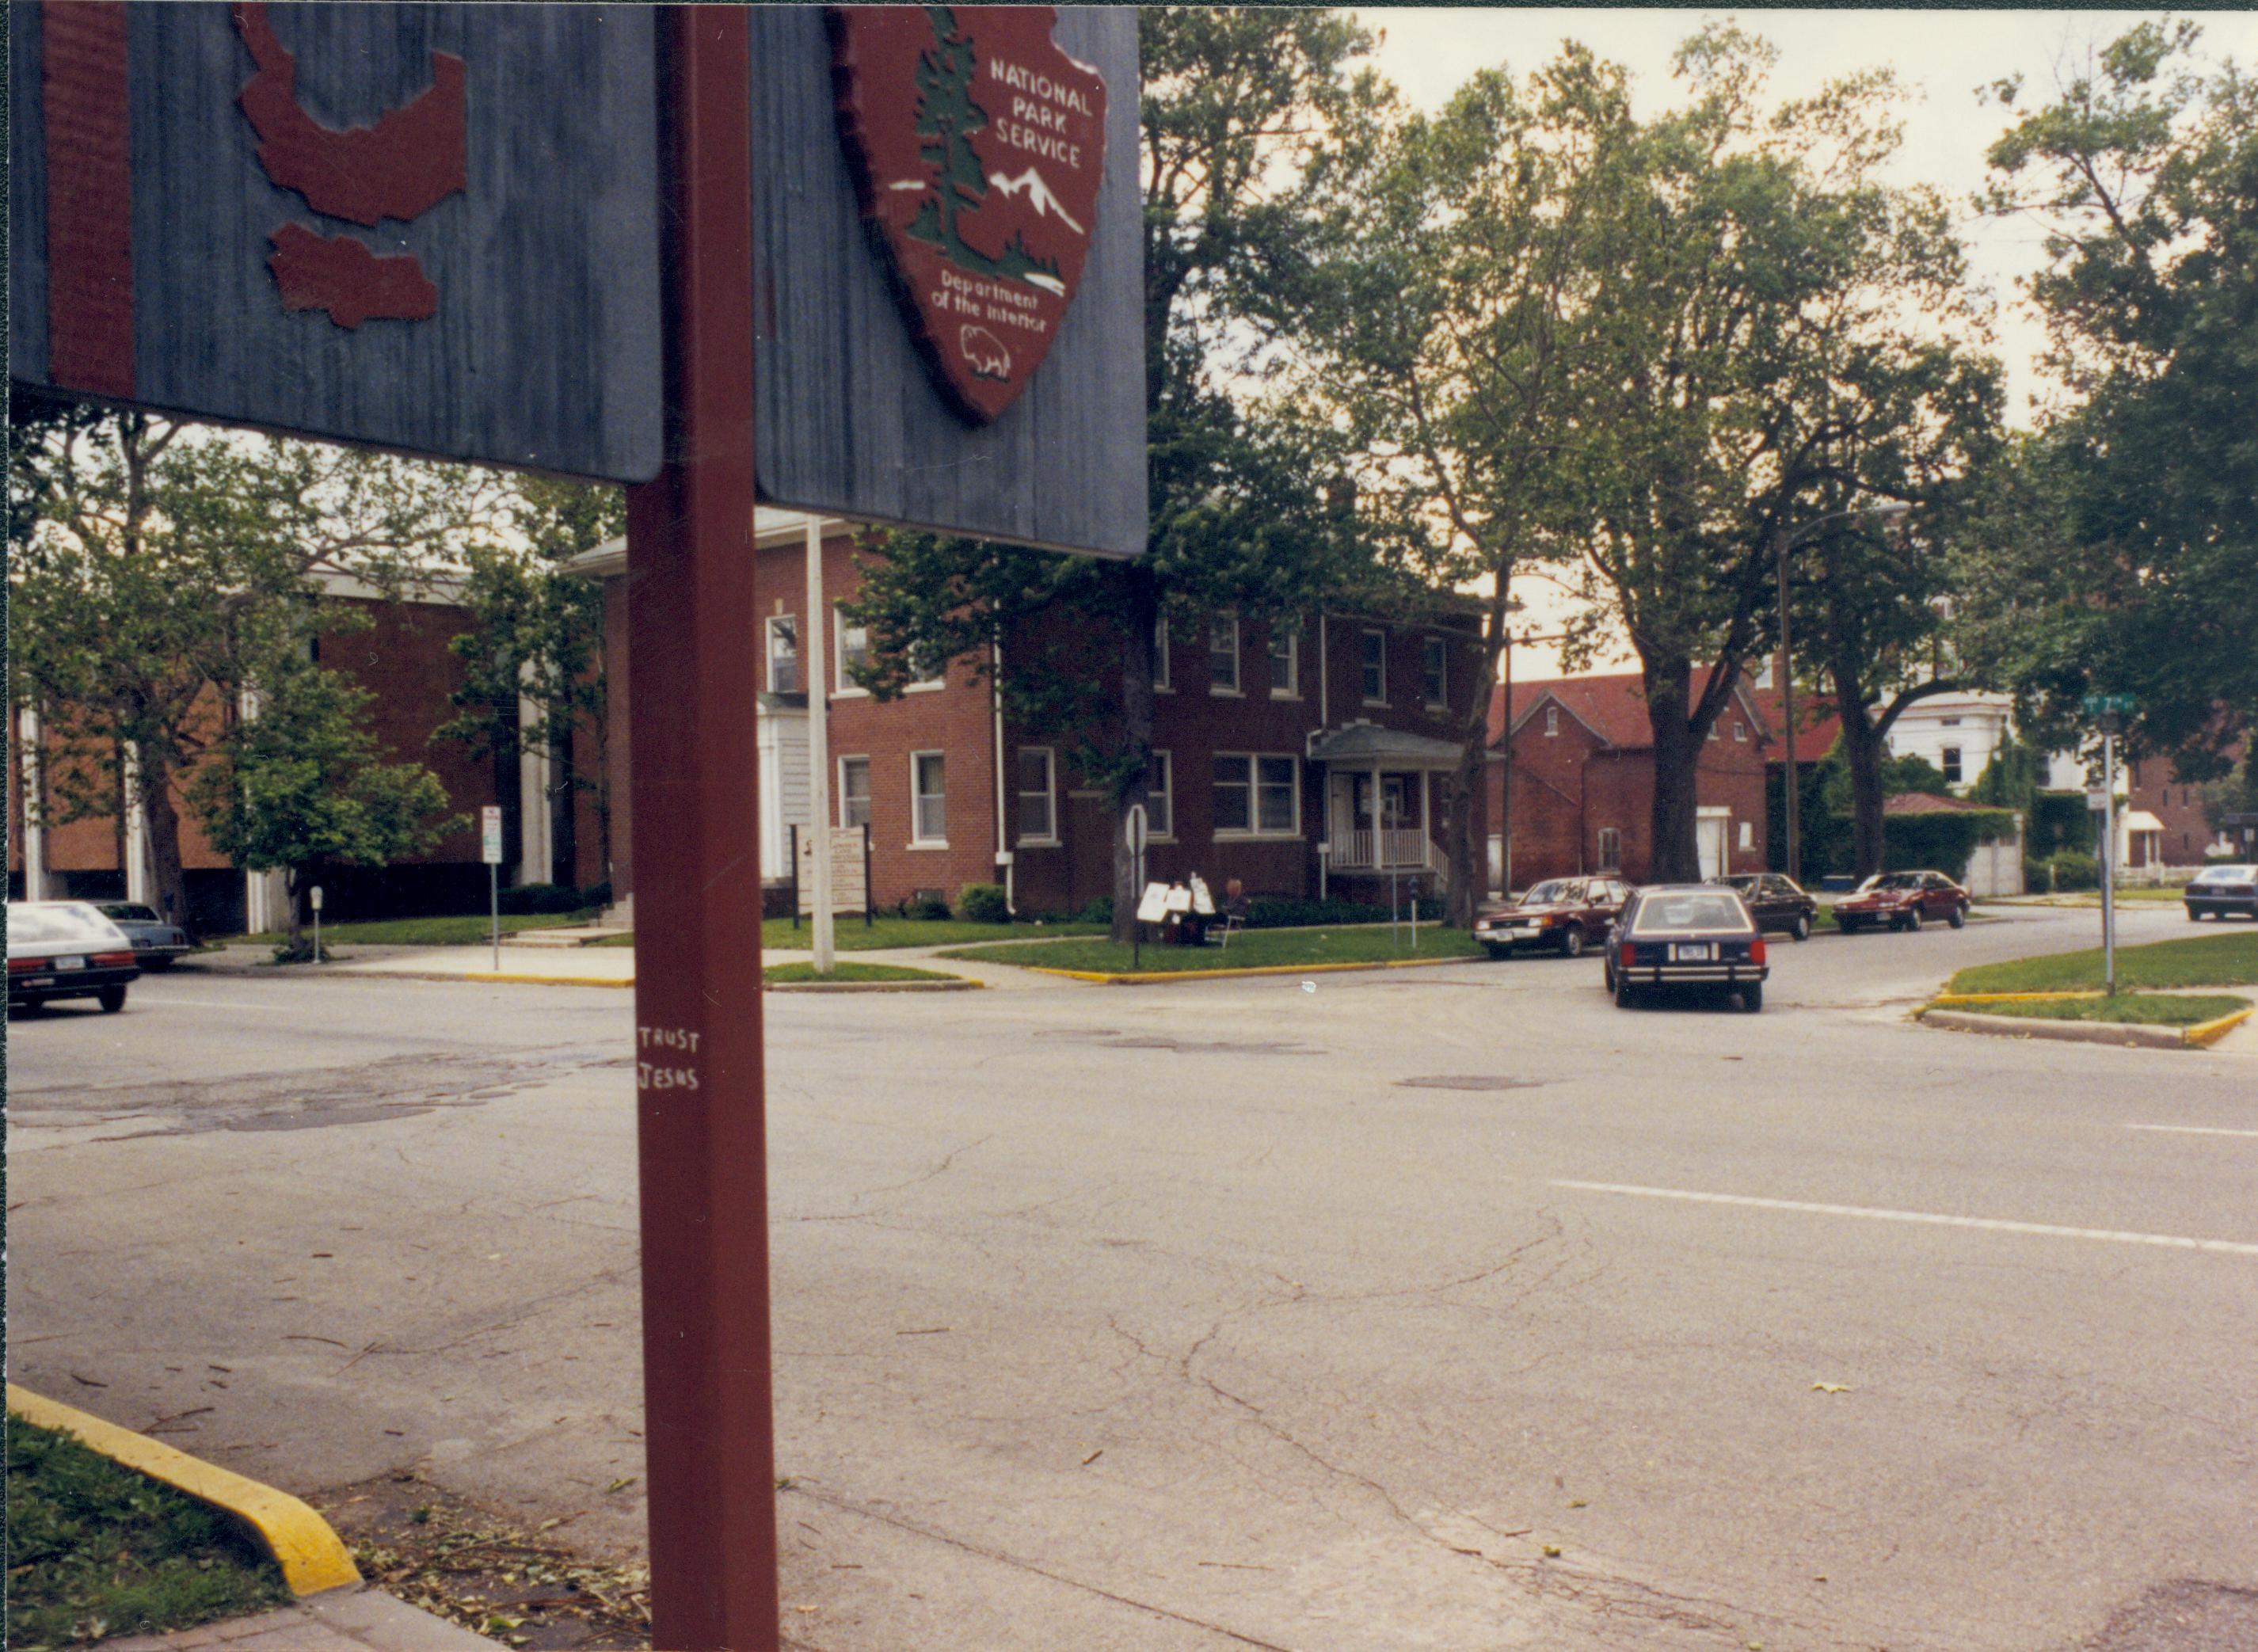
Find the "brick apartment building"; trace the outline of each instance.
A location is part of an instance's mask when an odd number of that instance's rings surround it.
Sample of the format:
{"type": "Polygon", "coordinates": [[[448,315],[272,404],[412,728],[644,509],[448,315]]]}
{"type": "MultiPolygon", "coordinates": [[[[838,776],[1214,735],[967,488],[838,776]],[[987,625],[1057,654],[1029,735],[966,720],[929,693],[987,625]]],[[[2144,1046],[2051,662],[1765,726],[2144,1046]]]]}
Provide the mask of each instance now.
{"type": "MultiPolygon", "coordinates": [[[[1256,895],[1368,897],[1384,893],[1391,871],[1436,890],[1448,858],[1442,839],[1442,776],[1458,762],[1450,705],[1462,702],[1480,663],[1478,621],[1471,615],[1421,627],[1334,613],[1310,615],[1298,629],[1213,614],[1194,636],[1182,622],[1160,652],[1148,875],[1170,881],[1196,871],[1218,890],[1233,876],[1256,895]]],[[[835,826],[870,826],[872,897],[882,907],[927,891],[955,903],[966,883],[1001,883],[1020,912],[1064,913],[1111,894],[1114,814],[1110,796],[1076,772],[1065,743],[1039,737],[1001,713],[979,661],[963,658],[884,704],[854,685],[848,672],[867,645],[836,610],[859,587],[853,540],[844,524],[826,524],[822,547],[831,807],[835,826]]],[[[786,827],[807,825],[805,518],[763,508],[756,521],[761,706],[758,778],[763,797],[763,880],[775,889],[788,882],[786,827]]],[[[618,541],[581,559],[580,571],[607,582],[611,795],[624,798],[632,762],[626,730],[626,558],[618,541]]],[[[614,824],[615,890],[631,894],[623,810],[614,824]]],[[[1093,670],[1111,670],[1111,650],[1097,650],[1093,670]]]]}
{"type": "MultiPolygon", "coordinates": [[[[537,755],[504,769],[475,759],[458,742],[430,742],[430,732],[455,713],[448,696],[463,682],[462,667],[447,646],[470,622],[459,608],[444,600],[392,602],[347,579],[330,579],[321,599],[328,609],[358,612],[369,621],[365,628],[328,628],[315,638],[316,658],[373,691],[369,720],[388,762],[422,762],[441,778],[454,812],[471,821],[426,853],[381,869],[338,868],[323,872],[326,915],[335,918],[469,909],[484,901],[486,883],[476,822],[480,807],[500,800],[506,806],[506,841],[518,849],[505,874],[511,883],[549,881],[545,763],[537,755]]],[[[8,799],[9,896],[153,901],[154,877],[142,809],[132,805],[104,815],[55,823],[52,805],[26,812],[25,796],[53,799],[57,776],[44,766],[60,761],[29,713],[20,713],[8,799]]],[[[282,921],[279,877],[237,871],[212,848],[187,804],[178,776],[174,788],[190,926],[205,934],[278,927],[282,921]]],[[[581,802],[583,842],[601,841],[600,824],[593,802],[581,802]]],[[[206,708],[216,727],[221,709],[206,708]]]]}
{"type": "MultiPolygon", "coordinates": [[[[1559,678],[1517,685],[1512,728],[1511,882],[1518,888],[1546,877],[1605,871],[1644,882],[1651,869],[1652,734],[1639,672],[1559,678]]],[[[1697,840],[1703,876],[1765,869],[1767,864],[1766,761],[1773,734],[1745,684],[1736,684],[1700,755],[1696,774],[1697,840]]],[[[1491,764],[1489,818],[1503,820],[1504,764],[1491,764]]],[[[1493,698],[1490,726],[1494,748],[1508,738],[1502,689],[1493,698]]]]}

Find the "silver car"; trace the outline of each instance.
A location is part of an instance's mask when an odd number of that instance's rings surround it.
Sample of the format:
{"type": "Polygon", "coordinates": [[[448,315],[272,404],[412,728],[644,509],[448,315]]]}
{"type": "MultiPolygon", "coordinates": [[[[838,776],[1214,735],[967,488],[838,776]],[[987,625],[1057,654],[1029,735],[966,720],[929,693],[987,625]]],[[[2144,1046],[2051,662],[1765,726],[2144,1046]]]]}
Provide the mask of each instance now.
{"type": "Polygon", "coordinates": [[[80,901],[8,903],[6,908],[10,1008],[35,1011],[54,999],[96,997],[103,1011],[113,1014],[124,1007],[128,986],[139,974],[133,950],[124,934],[92,904],[80,901]]]}
{"type": "Polygon", "coordinates": [[[135,902],[96,903],[97,910],[118,927],[131,945],[140,968],[147,972],[168,969],[174,961],[195,949],[186,930],[164,919],[153,908],[135,902]]]}

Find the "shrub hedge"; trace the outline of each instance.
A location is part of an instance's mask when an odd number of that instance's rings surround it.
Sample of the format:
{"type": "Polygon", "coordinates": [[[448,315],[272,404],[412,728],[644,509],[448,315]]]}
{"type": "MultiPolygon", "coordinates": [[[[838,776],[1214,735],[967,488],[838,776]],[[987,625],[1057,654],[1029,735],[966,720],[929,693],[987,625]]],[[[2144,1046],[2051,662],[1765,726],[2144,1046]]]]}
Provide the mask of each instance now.
{"type": "Polygon", "coordinates": [[[986,924],[1004,924],[1012,920],[1006,893],[1001,885],[991,883],[969,883],[961,889],[956,904],[956,915],[966,921],[986,924]]]}

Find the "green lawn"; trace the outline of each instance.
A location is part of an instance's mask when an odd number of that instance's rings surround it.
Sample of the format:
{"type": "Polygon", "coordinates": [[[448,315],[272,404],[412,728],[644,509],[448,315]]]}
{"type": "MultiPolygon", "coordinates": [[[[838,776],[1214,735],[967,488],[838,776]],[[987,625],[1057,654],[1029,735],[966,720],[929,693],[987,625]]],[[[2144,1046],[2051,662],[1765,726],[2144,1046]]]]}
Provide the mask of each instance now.
{"type": "MultiPolygon", "coordinates": [[[[834,923],[835,947],[841,951],[940,946],[1104,934],[1104,925],[1054,922],[1039,925],[1032,923],[984,924],[954,919],[934,920],[879,917],[867,928],[860,916],[837,918],[834,923]]],[[[789,919],[770,919],[763,924],[762,944],[764,949],[807,949],[813,947],[812,921],[804,918],[796,929],[789,919]]]]}
{"type": "Polygon", "coordinates": [[[278,1568],[228,1516],[89,1450],[70,1436],[35,1427],[11,1414],[6,1422],[7,1644],[24,1652],[83,1644],[107,1637],[159,1633],[270,1608],[290,1599],[278,1568]]]}
{"type": "MultiPolygon", "coordinates": [[[[356,943],[373,945],[463,946],[487,941],[493,932],[492,918],[484,914],[450,915],[323,925],[321,932],[323,948],[356,943]]],[[[572,926],[593,921],[600,908],[569,913],[501,915],[499,926],[504,935],[527,930],[572,926]]],[[[280,932],[244,936],[243,942],[278,946],[285,938],[280,932]]],[[[305,932],[309,941],[313,932],[310,924],[305,932]]]]}
{"type": "Polygon", "coordinates": [[[2179,1026],[2196,1025],[2250,1007],[2248,1000],[2218,995],[2168,995],[2122,993],[2113,997],[2021,1001],[1960,1006],[1978,1013],[2032,1018],[2179,1026]]]}
{"type": "MultiPolygon", "coordinates": [[[[2118,976],[2120,989],[2258,986],[2258,926],[2233,932],[2208,933],[2180,939],[2117,949],[2118,976]]],[[[1946,989],[1949,994],[2097,989],[2104,986],[2102,953],[2098,948],[1968,968],[1955,974],[1946,989]]]]}
{"type": "Polygon", "coordinates": [[[949,981],[962,978],[939,971],[903,966],[844,961],[836,963],[829,975],[820,975],[812,962],[795,962],[767,966],[763,972],[765,981],[774,983],[791,983],[827,981],[843,982],[892,982],[926,981],[949,981]]]}
{"type": "MultiPolygon", "coordinates": [[[[1400,957],[1473,958],[1485,955],[1466,932],[1422,925],[1416,954],[1410,947],[1408,927],[1394,941],[1387,926],[1243,931],[1233,936],[1227,948],[1218,945],[1195,947],[1148,944],[1141,948],[1141,961],[1133,967],[1146,973],[1174,973],[1209,969],[1379,961],[1400,957]]],[[[1132,973],[1132,947],[1100,939],[1026,946],[969,947],[944,953],[943,957],[1097,973],[1132,973]]]]}

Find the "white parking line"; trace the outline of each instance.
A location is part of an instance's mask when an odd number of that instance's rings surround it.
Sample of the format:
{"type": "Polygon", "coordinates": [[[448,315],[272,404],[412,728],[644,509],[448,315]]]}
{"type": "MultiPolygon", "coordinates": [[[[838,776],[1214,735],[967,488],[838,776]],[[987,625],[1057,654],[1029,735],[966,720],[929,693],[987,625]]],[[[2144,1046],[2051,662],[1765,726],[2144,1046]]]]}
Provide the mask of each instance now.
{"type": "Polygon", "coordinates": [[[2258,1138],[2258,1129],[2242,1129],[2154,1124],[2129,1124],[2125,1127],[2130,1130],[2158,1132],[2254,1138],[2258,1138]]]}
{"type": "Polygon", "coordinates": [[[1874,1208],[1800,1202],[1632,1185],[1555,1180],[1548,1185],[1563,1188],[1690,1202],[2005,1232],[2098,1240],[2258,1257],[2258,1243],[2189,1237],[1874,1208]]]}

